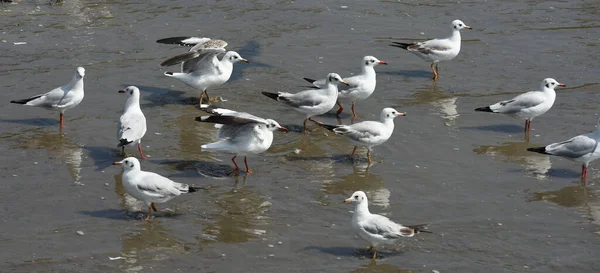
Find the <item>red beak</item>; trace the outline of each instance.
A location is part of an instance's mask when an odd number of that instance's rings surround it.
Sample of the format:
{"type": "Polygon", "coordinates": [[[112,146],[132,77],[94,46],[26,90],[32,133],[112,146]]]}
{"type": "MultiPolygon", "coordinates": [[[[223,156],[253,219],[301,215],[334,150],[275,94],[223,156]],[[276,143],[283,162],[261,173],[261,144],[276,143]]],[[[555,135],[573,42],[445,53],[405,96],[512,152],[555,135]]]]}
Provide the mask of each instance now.
{"type": "Polygon", "coordinates": [[[288,129],[282,126],[280,126],[279,129],[280,130],[284,132],[288,132],[288,129]]]}
{"type": "Polygon", "coordinates": [[[125,93],[125,91],[123,90],[119,90],[118,93],[125,93]]]}
{"type": "Polygon", "coordinates": [[[566,85],[562,83],[559,83],[558,86],[566,87],[566,85]]]}
{"type": "Polygon", "coordinates": [[[388,63],[384,61],[379,61],[379,64],[382,64],[387,65],[388,63]]]}

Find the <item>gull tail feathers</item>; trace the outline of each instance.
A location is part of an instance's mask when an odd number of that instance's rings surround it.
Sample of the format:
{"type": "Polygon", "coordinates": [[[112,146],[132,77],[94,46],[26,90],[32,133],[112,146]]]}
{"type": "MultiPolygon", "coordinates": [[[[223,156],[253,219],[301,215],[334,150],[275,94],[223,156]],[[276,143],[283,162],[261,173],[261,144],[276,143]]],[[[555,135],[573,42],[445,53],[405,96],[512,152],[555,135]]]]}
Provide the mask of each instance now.
{"type": "Polygon", "coordinates": [[[403,227],[400,228],[400,232],[402,236],[409,237],[411,237],[419,233],[433,233],[427,230],[429,225],[427,224],[421,224],[419,225],[411,225],[403,227]]]}
{"type": "Polygon", "coordinates": [[[392,44],[390,44],[390,46],[397,47],[404,49],[406,49],[411,45],[413,44],[409,43],[405,43],[397,42],[392,42],[392,44]]]}
{"type": "Polygon", "coordinates": [[[279,94],[275,93],[266,92],[262,92],[262,94],[274,100],[279,100],[279,94]]]}
{"type": "Polygon", "coordinates": [[[476,108],[475,111],[488,112],[495,112],[488,106],[484,107],[476,108]]]}
{"type": "Polygon", "coordinates": [[[226,139],[224,140],[218,141],[216,142],[203,145],[201,147],[202,150],[226,150],[229,148],[231,148],[230,144],[226,143],[229,141],[226,139]]]}
{"type": "Polygon", "coordinates": [[[330,131],[335,132],[335,129],[339,127],[340,126],[334,125],[330,125],[319,123],[314,123],[317,124],[319,126],[320,126],[330,131]]]}
{"type": "Polygon", "coordinates": [[[127,145],[133,142],[134,141],[130,141],[125,138],[123,138],[119,140],[119,144],[116,146],[121,147],[122,147],[127,145]]]}
{"type": "Polygon", "coordinates": [[[303,79],[312,84],[312,82],[313,84],[316,80],[308,78],[303,78],[303,79]]]}

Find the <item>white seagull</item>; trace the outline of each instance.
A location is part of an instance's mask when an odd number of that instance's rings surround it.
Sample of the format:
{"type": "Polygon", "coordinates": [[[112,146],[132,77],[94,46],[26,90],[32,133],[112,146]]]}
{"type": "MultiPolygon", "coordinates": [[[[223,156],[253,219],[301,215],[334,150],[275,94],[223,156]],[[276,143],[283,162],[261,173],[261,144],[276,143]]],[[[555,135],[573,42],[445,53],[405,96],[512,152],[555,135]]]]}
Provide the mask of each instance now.
{"type": "Polygon", "coordinates": [[[199,103],[201,106],[204,95],[209,99],[207,92],[208,88],[219,86],[228,81],[233,71],[233,64],[240,61],[248,63],[248,60],[244,59],[235,51],[226,51],[227,42],[220,40],[213,40],[209,38],[189,37],[172,37],[158,40],[157,43],[170,44],[177,44],[185,46],[192,46],[189,52],[184,53],[168,59],[161,63],[161,66],[171,66],[181,63],[181,73],[165,72],[166,76],[176,78],[193,88],[202,90],[199,103]],[[221,60],[216,57],[223,53],[225,53],[221,60]]]}
{"type": "Polygon", "coordinates": [[[430,233],[427,229],[427,224],[407,226],[395,223],[388,218],[384,216],[376,214],[371,214],[368,208],[368,200],[366,194],[362,191],[356,191],[348,198],[344,202],[348,204],[354,204],[355,206],[351,223],[354,230],[360,237],[370,243],[370,247],[368,251],[373,251],[372,259],[376,260],[376,248],[380,245],[391,244],[401,237],[412,237],[419,232],[430,233]]]}
{"type": "Polygon", "coordinates": [[[217,124],[219,128],[217,135],[220,140],[216,142],[207,144],[201,146],[202,150],[226,152],[235,154],[232,159],[235,168],[234,173],[239,172],[239,168],[234,159],[239,155],[243,155],[247,174],[251,173],[247,163],[246,155],[263,153],[271,146],[273,139],[273,131],[278,130],[287,131],[287,129],[271,119],[265,119],[243,112],[238,112],[228,109],[218,108],[202,105],[200,109],[213,115],[197,117],[195,120],[201,122],[208,122],[217,124]]]}
{"type": "Polygon", "coordinates": [[[541,83],[539,91],[530,91],[515,97],[509,100],[501,101],[492,105],[475,109],[477,111],[500,113],[519,117],[525,119],[525,127],[524,129],[526,139],[530,131],[530,125],[532,119],[545,113],[553,106],[556,97],[555,88],[559,86],[565,87],[566,85],[558,82],[554,79],[550,78],[546,78],[541,83]]]}
{"type": "Polygon", "coordinates": [[[146,158],[142,151],[141,140],[147,131],[146,118],[141,110],[139,102],[140,96],[140,92],[138,88],[134,86],[130,86],[123,90],[119,90],[118,93],[127,93],[127,98],[124,111],[119,120],[118,125],[117,138],[119,142],[118,147],[121,147],[121,152],[124,156],[124,150],[126,145],[133,145],[137,144],[140,155],[142,159],[146,158]]]}
{"type": "Polygon", "coordinates": [[[148,207],[148,211],[145,220],[149,220],[152,210],[157,211],[154,203],[164,203],[181,194],[190,192],[194,192],[201,188],[196,187],[181,183],[178,183],[171,180],[158,174],[151,172],[142,171],[140,161],[134,157],[129,157],[118,162],[114,162],[113,165],[121,165],[123,169],[122,182],[125,189],[128,194],[137,199],[144,202],[148,207]]]}
{"type": "Polygon", "coordinates": [[[598,144],[600,140],[600,120],[599,120],[595,131],[591,133],[577,136],[565,141],[550,144],[542,147],[529,148],[526,150],[534,152],[562,157],[582,164],[582,171],[581,178],[584,183],[587,179],[587,174],[588,164],[596,159],[600,158],[600,148],[598,144]]]}
{"type": "Polygon", "coordinates": [[[443,61],[452,60],[459,54],[461,46],[461,37],[460,30],[465,28],[467,29],[471,29],[471,27],[466,25],[460,20],[455,20],[451,22],[452,28],[452,33],[450,37],[442,39],[433,39],[422,42],[408,43],[394,42],[390,46],[398,47],[405,49],[423,59],[427,61],[431,62],[431,68],[434,74],[433,79],[438,80],[438,62],[443,61]]]}
{"type": "Polygon", "coordinates": [[[368,149],[367,155],[369,164],[372,163],[370,153],[373,147],[384,143],[390,138],[394,130],[394,118],[398,116],[405,116],[405,113],[401,113],[392,108],[384,108],[380,115],[380,121],[364,121],[349,125],[332,125],[318,124],[321,126],[337,134],[342,135],[355,145],[355,146],[350,156],[352,158],[358,146],[362,146],[368,149]]]}
{"type": "Polygon", "coordinates": [[[64,126],[63,115],[66,110],[76,107],[84,98],[84,84],[83,79],[85,75],[85,69],[82,67],[78,67],[71,81],[67,85],[56,88],[49,92],[24,99],[10,101],[11,103],[22,104],[29,106],[33,106],[45,108],[51,110],[55,110],[60,112],[60,131],[64,126]]]}
{"type": "MultiPolygon", "coordinates": [[[[339,108],[336,113],[338,116],[343,110],[340,100],[343,99],[348,99],[352,100],[352,113],[354,118],[358,117],[355,112],[355,101],[367,99],[374,91],[376,86],[376,74],[374,67],[379,64],[387,65],[387,62],[380,60],[373,56],[365,56],[361,63],[362,68],[361,73],[355,76],[344,78],[343,80],[347,82],[350,86],[340,86],[337,104],[339,108]]],[[[323,88],[327,85],[325,79],[315,80],[308,78],[303,78],[318,88],[323,88]]]]}
{"type": "Polygon", "coordinates": [[[297,111],[305,114],[306,117],[304,121],[304,132],[306,135],[306,123],[308,119],[314,122],[321,123],[311,118],[314,116],[324,114],[331,110],[335,106],[338,96],[338,84],[348,85],[348,83],[341,78],[337,73],[329,73],[327,77],[327,86],[321,89],[314,89],[302,91],[294,94],[285,92],[274,93],[266,92],[262,92],[262,94],[275,100],[280,101],[291,107],[297,111]]]}

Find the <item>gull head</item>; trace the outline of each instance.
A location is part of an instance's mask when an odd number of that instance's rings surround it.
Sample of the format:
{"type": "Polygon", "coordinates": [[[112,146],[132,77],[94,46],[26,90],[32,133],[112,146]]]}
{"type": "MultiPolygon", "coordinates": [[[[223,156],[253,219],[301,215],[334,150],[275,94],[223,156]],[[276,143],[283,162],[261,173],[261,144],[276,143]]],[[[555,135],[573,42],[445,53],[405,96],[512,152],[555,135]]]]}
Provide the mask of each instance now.
{"type": "Polygon", "coordinates": [[[83,79],[85,75],[85,69],[82,67],[78,67],[76,70],[75,77],[78,79],[83,79]]]}
{"type": "Polygon", "coordinates": [[[138,159],[134,157],[129,157],[122,160],[123,161],[114,162],[113,165],[121,165],[124,171],[137,170],[141,170],[141,165],[138,159]]]}
{"type": "Polygon", "coordinates": [[[361,191],[357,191],[353,193],[352,196],[344,200],[344,203],[349,204],[359,204],[364,202],[368,202],[367,199],[365,192],[361,191]]]}
{"type": "Polygon", "coordinates": [[[553,89],[559,86],[564,87],[566,87],[566,85],[562,83],[559,83],[559,82],[552,78],[547,78],[542,81],[541,86],[542,90],[545,88],[555,90],[553,89]]]}
{"type": "Polygon", "coordinates": [[[336,73],[329,73],[327,77],[327,81],[332,84],[339,84],[350,85],[342,79],[341,76],[336,73]]]}
{"type": "Polygon", "coordinates": [[[468,26],[465,24],[460,20],[456,20],[452,21],[452,26],[454,30],[460,30],[465,28],[468,29],[473,29],[469,26],[468,26]]]}
{"type": "Polygon", "coordinates": [[[387,65],[387,62],[383,61],[381,61],[375,57],[373,56],[365,56],[363,59],[363,64],[364,66],[373,67],[379,64],[382,64],[387,65]]]}
{"type": "Polygon", "coordinates": [[[123,90],[119,90],[118,93],[123,93],[127,94],[128,97],[136,96],[139,97],[140,92],[138,88],[134,86],[129,86],[123,90]]]}
{"type": "Polygon", "coordinates": [[[288,129],[278,124],[275,120],[269,119],[268,120],[267,118],[266,123],[267,121],[266,128],[271,131],[280,130],[286,132],[288,131],[288,129]]]}
{"type": "Polygon", "coordinates": [[[398,116],[406,116],[406,113],[402,113],[392,108],[384,108],[381,113],[380,117],[382,121],[391,120],[398,116]]]}
{"type": "Polygon", "coordinates": [[[223,58],[228,60],[232,63],[235,63],[241,61],[246,63],[250,63],[249,62],[248,60],[241,57],[237,52],[233,51],[230,51],[226,53],[223,58]]]}

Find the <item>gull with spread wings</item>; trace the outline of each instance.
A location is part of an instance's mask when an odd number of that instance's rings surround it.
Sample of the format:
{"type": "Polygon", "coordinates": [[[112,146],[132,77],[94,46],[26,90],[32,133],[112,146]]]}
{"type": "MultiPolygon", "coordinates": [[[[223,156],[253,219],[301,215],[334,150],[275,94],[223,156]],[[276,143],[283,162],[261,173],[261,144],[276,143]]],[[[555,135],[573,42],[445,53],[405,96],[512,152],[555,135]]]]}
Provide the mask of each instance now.
{"type": "Polygon", "coordinates": [[[201,122],[215,123],[218,128],[217,137],[219,141],[207,144],[201,146],[202,150],[211,151],[218,151],[222,152],[233,153],[232,161],[235,167],[234,173],[239,173],[239,168],[235,160],[237,156],[244,155],[244,162],[246,169],[246,173],[251,173],[247,163],[247,155],[252,154],[259,154],[264,152],[271,146],[273,139],[273,131],[278,130],[287,131],[287,129],[271,119],[265,119],[243,112],[239,112],[222,108],[215,108],[211,106],[201,105],[201,110],[211,114],[211,115],[198,117],[194,120],[201,122]]]}
{"type": "Polygon", "coordinates": [[[226,51],[227,42],[220,40],[213,40],[209,38],[189,37],[172,37],[158,40],[157,43],[168,44],[176,44],[184,46],[191,46],[190,50],[187,52],[168,59],[161,63],[161,66],[169,66],[181,64],[181,73],[169,72],[165,72],[165,76],[177,78],[189,86],[196,89],[202,90],[199,104],[202,104],[204,94],[209,101],[207,89],[213,87],[219,86],[228,81],[231,76],[233,69],[233,64],[240,61],[248,63],[248,60],[244,59],[235,51],[226,51]],[[224,53],[223,57],[220,60],[216,57],[224,53]]]}

